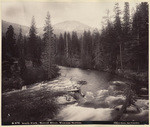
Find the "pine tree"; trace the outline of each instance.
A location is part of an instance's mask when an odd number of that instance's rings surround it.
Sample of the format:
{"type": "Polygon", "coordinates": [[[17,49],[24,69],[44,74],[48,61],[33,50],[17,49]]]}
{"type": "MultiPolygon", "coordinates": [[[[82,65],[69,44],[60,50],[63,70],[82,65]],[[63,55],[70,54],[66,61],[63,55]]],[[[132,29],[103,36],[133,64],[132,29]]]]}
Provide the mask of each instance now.
{"type": "Polygon", "coordinates": [[[122,33],[123,33],[122,36],[123,43],[122,44],[122,61],[124,65],[127,65],[123,68],[126,69],[129,62],[128,59],[130,56],[129,51],[128,49],[130,48],[131,40],[131,22],[130,15],[129,4],[130,3],[126,2],[124,4],[124,13],[123,18],[122,33]]]}
{"type": "Polygon", "coordinates": [[[60,34],[59,39],[59,54],[61,55],[65,55],[65,41],[62,34],[60,34]]]}
{"type": "Polygon", "coordinates": [[[68,39],[66,31],[64,34],[65,47],[65,55],[67,59],[68,57],[68,39]]]}
{"type": "Polygon", "coordinates": [[[127,2],[125,2],[124,9],[123,23],[123,37],[124,41],[128,41],[130,32],[130,16],[129,7],[129,3],[127,2]]]}
{"type": "Polygon", "coordinates": [[[54,46],[53,31],[50,20],[50,16],[49,12],[47,12],[47,16],[45,22],[44,32],[43,37],[43,41],[45,46],[44,51],[42,54],[42,65],[45,71],[47,71],[47,75],[48,77],[46,78],[51,79],[55,74],[54,65],[54,63],[55,65],[54,60],[55,55],[54,52],[55,51],[54,46]]]}
{"type": "MultiPolygon", "coordinates": [[[[123,65],[122,50],[122,39],[121,41],[122,35],[122,29],[120,16],[121,12],[119,7],[119,3],[116,3],[115,6],[114,11],[115,9],[115,19],[114,26],[115,34],[116,42],[119,46],[120,54],[119,52],[120,60],[120,67],[122,71],[123,69],[123,65]]],[[[117,59],[116,58],[117,53],[116,53],[112,55],[116,55],[114,57],[114,59],[117,59]]],[[[116,64],[116,60],[113,61],[115,62],[113,64],[115,65],[116,64]]],[[[115,45],[114,45],[115,47],[117,46],[115,45]]],[[[116,69],[116,67],[113,68],[116,69]]]]}
{"type": "Polygon", "coordinates": [[[2,59],[5,60],[6,59],[7,51],[7,46],[9,45],[7,45],[5,36],[2,36],[2,59]]]}
{"type": "Polygon", "coordinates": [[[6,54],[2,56],[4,56],[3,60],[6,60],[2,62],[4,71],[5,71],[6,77],[10,77],[16,75],[18,73],[18,69],[16,64],[14,65],[15,60],[17,62],[19,55],[18,57],[19,52],[18,54],[18,48],[16,42],[14,30],[13,26],[10,25],[7,30],[6,34],[6,38],[4,42],[2,42],[6,44],[3,44],[3,48],[4,48],[6,52],[5,52],[6,54]],[[13,70],[12,71],[12,66],[14,66],[13,70]]]}
{"type": "Polygon", "coordinates": [[[20,26],[20,29],[18,37],[17,43],[19,50],[19,57],[21,57],[23,52],[23,41],[22,30],[20,26]]]}
{"type": "Polygon", "coordinates": [[[92,36],[90,31],[84,31],[81,43],[81,52],[82,66],[84,68],[92,68],[92,36]]]}
{"type": "Polygon", "coordinates": [[[88,66],[89,63],[88,56],[88,40],[89,42],[88,37],[88,32],[86,31],[84,31],[82,39],[81,48],[81,52],[82,66],[84,68],[89,68],[89,64],[88,66]]]}
{"type": "Polygon", "coordinates": [[[72,55],[76,55],[74,54],[79,55],[80,50],[80,46],[77,34],[74,30],[72,33],[72,37],[71,41],[72,39],[71,46],[72,55]]]}
{"type": "Polygon", "coordinates": [[[86,31],[84,31],[83,36],[81,38],[81,64],[82,68],[85,68],[86,64],[85,51],[85,43],[86,31]]]}
{"type": "Polygon", "coordinates": [[[132,38],[134,39],[130,47],[130,52],[133,52],[129,55],[133,57],[129,60],[132,61],[132,66],[133,64],[132,68],[135,70],[140,71],[142,69],[147,70],[148,66],[148,3],[146,2],[142,2],[141,4],[137,5],[136,10],[136,11],[133,17],[132,28],[132,38]]]}
{"type": "Polygon", "coordinates": [[[67,37],[68,47],[68,56],[72,55],[71,54],[71,37],[70,33],[67,33],[67,37]]]}
{"type": "Polygon", "coordinates": [[[58,56],[57,63],[61,65],[65,64],[64,63],[65,49],[65,41],[62,34],[60,34],[58,41],[58,46],[57,44],[58,49],[57,47],[58,51],[57,52],[58,56]]]}
{"type": "Polygon", "coordinates": [[[6,35],[6,44],[7,42],[6,48],[7,54],[9,57],[13,57],[17,58],[18,56],[18,52],[16,51],[18,51],[16,43],[15,35],[13,26],[10,25],[7,30],[6,35]]]}
{"type": "Polygon", "coordinates": [[[24,47],[24,42],[22,34],[22,30],[20,26],[20,30],[17,42],[19,53],[19,63],[21,75],[23,73],[26,68],[25,64],[25,60],[24,47]]]}
{"type": "Polygon", "coordinates": [[[37,48],[37,38],[36,34],[37,34],[35,22],[34,16],[32,17],[31,26],[29,31],[29,35],[28,48],[29,57],[33,64],[33,66],[37,66],[37,56],[36,58],[37,53],[36,55],[37,51],[36,52],[37,48]]]}
{"type": "Polygon", "coordinates": [[[41,66],[41,60],[42,50],[44,49],[44,45],[40,36],[37,36],[37,46],[36,51],[37,65],[40,66],[41,66]]]}
{"type": "Polygon", "coordinates": [[[24,47],[24,51],[25,59],[27,59],[28,55],[28,44],[27,37],[25,35],[23,38],[24,43],[23,41],[24,47]]]}
{"type": "Polygon", "coordinates": [[[67,38],[66,43],[66,58],[67,56],[66,61],[68,66],[71,66],[71,57],[72,59],[71,54],[71,38],[70,33],[67,33],[67,37],[66,40],[67,38]]]}
{"type": "Polygon", "coordinates": [[[94,31],[93,36],[92,34],[93,42],[93,51],[92,49],[93,53],[93,57],[92,55],[93,59],[92,57],[93,61],[93,63],[91,63],[95,66],[93,67],[98,69],[98,70],[103,68],[103,52],[102,54],[103,50],[103,46],[100,39],[100,35],[98,31],[94,31]]]}
{"type": "Polygon", "coordinates": [[[140,53],[140,64],[142,70],[147,70],[148,68],[148,39],[149,29],[148,31],[149,25],[149,16],[148,11],[149,13],[148,3],[146,2],[142,2],[140,5],[140,14],[142,18],[140,20],[140,47],[141,47],[139,51],[140,52],[140,51],[143,53],[140,53]]]}
{"type": "Polygon", "coordinates": [[[117,41],[119,42],[120,41],[122,36],[121,37],[122,33],[122,29],[120,16],[121,12],[119,7],[119,3],[116,3],[114,8],[115,12],[115,16],[114,27],[117,41]]]}

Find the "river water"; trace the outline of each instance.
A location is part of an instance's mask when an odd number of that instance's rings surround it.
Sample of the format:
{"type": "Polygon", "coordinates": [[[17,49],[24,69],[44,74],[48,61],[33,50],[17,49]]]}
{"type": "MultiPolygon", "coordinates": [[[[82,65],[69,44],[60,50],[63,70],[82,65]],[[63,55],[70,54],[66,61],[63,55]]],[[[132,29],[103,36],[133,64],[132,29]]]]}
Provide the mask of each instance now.
{"type": "MultiPolygon", "coordinates": [[[[106,72],[100,72],[93,70],[83,70],[78,68],[74,68],[59,66],[61,75],[53,81],[37,83],[36,84],[25,87],[24,86],[22,90],[17,90],[8,92],[2,94],[6,96],[12,93],[20,91],[31,91],[34,95],[34,92],[39,90],[43,88],[47,91],[66,91],[71,90],[77,88],[81,90],[81,95],[78,95],[78,97],[76,100],[72,95],[68,94],[67,95],[56,98],[56,102],[61,105],[62,105],[62,107],[54,119],[44,119],[48,121],[50,120],[67,121],[112,121],[114,117],[118,114],[120,107],[124,104],[125,100],[124,92],[127,87],[126,83],[125,85],[125,80],[118,77],[111,78],[111,82],[110,79],[110,74],[106,72]],[[82,85],[77,82],[82,81],[86,82],[86,84],[82,85]],[[69,98],[68,100],[66,99],[69,98]]],[[[133,121],[147,121],[148,119],[148,100],[146,100],[140,99],[136,101],[136,104],[141,108],[141,112],[138,112],[136,108],[134,107],[129,107],[128,112],[124,115],[122,120],[133,121]]]]}
{"type": "Polygon", "coordinates": [[[87,83],[87,85],[83,85],[81,88],[81,90],[84,94],[88,91],[94,93],[98,91],[99,90],[105,89],[108,88],[109,84],[108,86],[108,82],[109,74],[105,72],[100,72],[92,70],[84,70],[77,68],[62,67],[61,65],[60,69],[61,67],[61,76],[65,76],[64,77],[71,80],[72,81],[86,81],[87,83]]]}
{"type": "MultiPolygon", "coordinates": [[[[64,67],[60,67],[61,76],[68,80],[68,79],[72,82],[85,81],[88,83],[85,85],[80,85],[81,91],[85,96],[84,97],[80,97],[77,103],[72,104],[67,106],[62,109],[58,115],[58,119],[56,120],[73,121],[112,121],[114,117],[118,114],[119,110],[115,110],[118,108],[119,109],[123,104],[125,100],[124,92],[127,87],[128,87],[125,83],[125,79],[119,78],[121,77],[112,76],[108,73],[106,72],[101,72],[93,70],[83,70],[78,68],[74,68],[64,67]],[[110,79],[110,75],[111,77],[111,82],[110,79]]],[[[129,112],[122,120],[127,120],[131,121],[138,120],[140,121],[142,117],[146,117],[144,118],[147,119],[148,108],[144,108],[147,110],[142,110],[139,114],[137,110],[134,106],[128,108],[129,112]],[[128,117],[129,114],[133,116],[132,117],[128,117]],[[130,114],[132,112],[134,114],[130,114]]],[[[138,100],[137,100],[136,104],[139,105],[144,102],[145,103],[141,106],[143,107],[147,107],[148,105],[148,100],[141,100],[143,101],[142,103],[140,99],[138,100]]]]}

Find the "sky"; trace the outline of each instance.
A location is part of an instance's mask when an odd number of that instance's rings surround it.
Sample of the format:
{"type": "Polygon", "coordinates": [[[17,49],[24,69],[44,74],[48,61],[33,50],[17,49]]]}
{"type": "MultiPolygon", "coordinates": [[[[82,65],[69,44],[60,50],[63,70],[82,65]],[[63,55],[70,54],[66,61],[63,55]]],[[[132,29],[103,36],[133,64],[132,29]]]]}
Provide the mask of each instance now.
{"type": "MultiPolygon", "coordinates": [[[[111,15],[113,15],[114,3],[108,2],[61,2],[62,3],[55,2],[51,3],[53,2],[2,2],[2,19],[6,21],[16,23],[21,25],[30,26],[31,24],[31,20],[34,15],[35,19],[37,28],[38,27],[43,27],[45,22],[45,18],[48,11],[50,12],[51,17],[51,21],[52,25],[68,20],[76,21],[80,21],[80,22],[95,28],[100,28],[102,25],[102,21],[104,16],[106,16],[106,10],[108,10],[109,8],[110,14],[111,15]]],[[[136,3],[131,2],[133,3],[130,3],[130,10],[133,10],[134,7],[135,9],[136,3]]],[[[120,4],[119,2],[120,8],[122,11],[124,7],[124,3],[122,1],[120,4]]]]}

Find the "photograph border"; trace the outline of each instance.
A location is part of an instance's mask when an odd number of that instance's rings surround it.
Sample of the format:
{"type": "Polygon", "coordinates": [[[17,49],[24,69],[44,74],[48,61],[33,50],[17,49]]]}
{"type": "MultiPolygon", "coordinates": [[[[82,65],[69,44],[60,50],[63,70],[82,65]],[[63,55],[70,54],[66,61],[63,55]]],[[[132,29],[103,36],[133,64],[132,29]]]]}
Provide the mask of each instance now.
{"type": "MultiPolygon", "coordinates": [[[[35,123],[28,125],[29,124],[25,125],[17,125],[17,123],[14,125],[8,125],[11,126],[15,127],[26,126],[24,127],[28,126],[32,127],[34,124],[34,127],[44,127],[48,126],[53,127],[53,126],[60,127],[82,127],[80,126],[85,127],[83,126],[92,127],[117,127],[115,126],[124,127],[139,127],[137,126],[144,127],[148,127],[150,125],[150,121],[149,124],[144,125],[140,124],[135,124],[134,122],[133,126],[130,122],[128,123],[129,122],[120,123],[122,122],[117,122],[113,124],[98,124],[96,120],[94,124],[93,123],[92,121],[88,122],[88,121],[84,124],[78,123],[78,121],[73,123],[69,122],[71,123],[67,123],[64,121],[63,123],[62,121],[57,124],[56,123],[40,125],[41,124],[35,124],[35,123]]],[[[0,6],[0,10],[2,5],[1,3],[4,2],[133,2],[131,1],[136,2],[136,1],[139,2],[146,2],[150,3],[148,0],[144,1],[146,0],[141,1],[143,0],[119,0],[121,1],[115,0],[1,0],[0,6]]],[[[1,48],[0,53],[2,57],[2,20],[1,18],[0,26],[1,30],[0,28],[0,34],[1,34],[0,38],[1,42],[1,48]]],[[[0,98],[1,104],[1,110],[0,108],[1,113],[0,114],[2,120],[2,79],[2,78],[1,79],[0,77],[1,83],[0,89],[1,91],[1,100],[0,98]]],[[[0,56],[1,61],[0,62],[0,69],[2,70],[2,59],[0,56]]],[[[0,126],[3,126],[7,127],[7,125],[2,125],[2,121],[1,119],[0,121],[0,126]]],[[[0,11],[0,17],[2,17],[2,11],[0,11]]],[[[148,76],[149,74],[149,66],[148,68],[148,76]]],[[[2,77],[2,72],[1,70],[1,76],[2,77]]],[[[148,80],[149,83],[148,84],[149,86],[150,81],[148,80]]],[[[150,120],[150,115],[149,116],[149,122],[150,120]]],[[[150,11],[150,6],[149,8],[149,13],[150,11]]],[[[147,59],[150,59],[150,57],[148,54],[149,58],[147,59]]],[[[150,96],[150,92],[149,93],[149,98],[150,96]]],[[[149,65],[150,67],[150,63],[148,63],[149,65]]],[[[150,109],[150,105],[149,103],[149,107],[150,109]]],[[[150,36],[150,31],[149,34],[150,36]]],[[[150,90],[150,88],[148,89],[150,90]]],[[[150,110],[149,113],[150,114],[150,110]]]]}

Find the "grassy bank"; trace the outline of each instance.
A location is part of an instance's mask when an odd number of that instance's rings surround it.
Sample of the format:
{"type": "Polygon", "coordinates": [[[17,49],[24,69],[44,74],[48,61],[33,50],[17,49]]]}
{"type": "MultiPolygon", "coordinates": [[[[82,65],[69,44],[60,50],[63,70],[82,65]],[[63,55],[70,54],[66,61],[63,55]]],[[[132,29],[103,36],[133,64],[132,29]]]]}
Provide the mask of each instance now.
{"type": "Polygon", "coordinates": [[[44,70],[42,66],[34,67],[31,65],[30,66],[26,65],[26,67],[22,72],[18,69],[19,67],[18,65],[17,67],[17,71],[15,70],[11,72],[11,76],[8,77],[7,75],[2,75],[2,91],[5,92],[10,91],[14,89],[21,89],[23,85],[24,86],[27,85],[31,85],[31,84],[39,82],[48,80],[52,80],[52,79],[57,77],[59,75],[58,70],[59,72],[59,68],[57,66],[53,66],[51,69],[52,73],[51,71],[51,79],[48,79],[47,76],[48,75],[46,71],[44,70]]]}
{"type": "Polygon", "coordinates": [[[145,87],[148,87],[148,72],[142,72],[138,73],[140,72],[136,72],[129,70],[125,70],[123,71],[116,71],[116,74],[125,78],[132,80],[133,82],[137,82],[142,85],[140,86],[143,87],[141,86],[145,87]]]}
{"type": "Polygon", "coordinates": [[[35,121],[43,121],[47,119],[51,119],[56,115],[60,108],[55,101],[55,98],[64,94],[63,92],[56,92],[48,91],[44,88],[39,89],[41,90],[35,90],[31,89],[9,93],[6,93],[2,95],[2,118],[3,124],[5,124],[9,122],[13,122],[18,121],[16,122],[35,121]]]}

